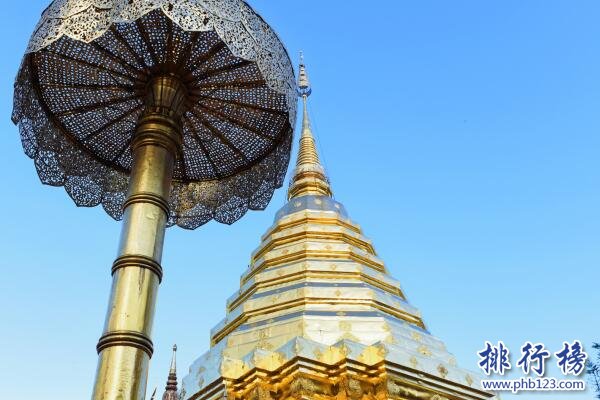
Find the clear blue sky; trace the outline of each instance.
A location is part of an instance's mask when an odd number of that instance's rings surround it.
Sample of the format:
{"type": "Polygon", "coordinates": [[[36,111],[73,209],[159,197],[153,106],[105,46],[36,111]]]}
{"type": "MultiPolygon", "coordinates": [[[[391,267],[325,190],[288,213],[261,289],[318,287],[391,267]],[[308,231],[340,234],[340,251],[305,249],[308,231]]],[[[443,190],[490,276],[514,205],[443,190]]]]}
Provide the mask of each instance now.
{"type": "MultiPolygon", "coordinates": [[[[413,304],[420,308],[431,332],[444,340],[462,367],[476,369],[477,352],[486,340],[503,340],[516,352],[524,340],[540,341],[556,351],[564,340],[600,341],[600,289],[600,3],[596,1],[442,1],[279,1],[255,0],[250,3],[273,25],[294,57],[303,49],[314,89],[310,107],[319,146],[336,195],[363,228],[413,304]]],[[[48,0],[7,1],[2,6],[0,79],[2,212],[0,302],[0,398],[17,397],[75,400],[89,398],[96,365],[95,345],[102,328],[110,283],[110,267],[116,252],[120,225],[99,209],[77,209],[63,190],[40,185],[32,162],[22,152],[17,130],[10,121],[13,80],[30,33],[48,0]]],[[[191,362],[208,348],[208,330],[224,316],[224,300],[238,288],[240,276],[278,208],[284,204],[284,190],[279,190],[266,212],[252,212],[232,227],[211,223],[193,232],[172,228],[167,233],[164,258],[165,278],[161,286],[154,333],[156,352],[151,366],[149,389],[165,384],[171,345],[179,344],[179,376],[183,376],[191,362]]],[[[523,395],[518,398],[591,399],[590,394],[541,396],[523,395]]]]}

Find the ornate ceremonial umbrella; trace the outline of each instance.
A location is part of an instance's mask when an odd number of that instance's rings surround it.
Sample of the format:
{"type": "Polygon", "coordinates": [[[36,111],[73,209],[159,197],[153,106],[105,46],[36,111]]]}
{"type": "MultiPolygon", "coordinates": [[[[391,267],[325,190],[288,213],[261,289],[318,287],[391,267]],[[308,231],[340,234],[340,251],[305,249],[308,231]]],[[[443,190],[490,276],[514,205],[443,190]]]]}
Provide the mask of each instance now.
{"type": "Polygon", "coordinates": [[[99,363],[93,399],[140,399],[144,397],[148,365],[153,350],[150,338],[157,288],[162,277],[161,258],[165,227],[175,224],[191,230],[213,219],[230,225],[250,209],[265,209],[275,188],[281,187],[288,162],[297,103],[293,70],[283,45],[267,24],[243,0],[56,0],[45,10],[31,38],[15,84],[13,120],[19,126],[24,150],[34,161],[42,183],[63,187],[79,207],[101,205],[115,219],[124,219],[119,255],[112,267],[113,283],[104,332],[98,344],[99,363]]]}

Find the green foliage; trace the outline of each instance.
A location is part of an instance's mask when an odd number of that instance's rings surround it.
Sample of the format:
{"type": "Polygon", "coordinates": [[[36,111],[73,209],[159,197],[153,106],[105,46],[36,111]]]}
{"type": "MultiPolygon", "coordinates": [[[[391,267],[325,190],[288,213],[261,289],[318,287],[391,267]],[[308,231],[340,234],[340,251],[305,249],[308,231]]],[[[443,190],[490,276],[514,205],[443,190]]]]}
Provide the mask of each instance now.
{"type": "Polygon", "coordinates": [[[589,375],[591,383],[593,388],[596,393],[596,398],[600,399],[600,343],[593,343],[592,348],[596,350],[596,355],[595,360],[589,358],[587,365],[587,374],[589,375]]]}

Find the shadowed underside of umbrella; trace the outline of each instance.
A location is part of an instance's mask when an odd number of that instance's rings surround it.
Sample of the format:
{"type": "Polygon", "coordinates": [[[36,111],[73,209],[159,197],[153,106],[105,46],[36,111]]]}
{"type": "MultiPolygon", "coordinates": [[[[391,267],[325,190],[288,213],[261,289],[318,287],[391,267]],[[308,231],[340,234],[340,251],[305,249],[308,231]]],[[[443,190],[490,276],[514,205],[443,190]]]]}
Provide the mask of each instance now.
{"type": "MultiPolygon", "coordinates": [[[[232,224],[249,209],[265,209],[275,188],[281,186],[288,162],[295,111],[295,92],[291,67],[284,62],[288,57],[282,47],[263,48],[249,40],[266,33],[259,16],[252,20],[257,26],[249,32],[246,46],[231,42],[227,35],[245,38],[236,26],[205,10],[202,18],[192,19],[177,18],[177,9],[165,2],[164,6],[145,13],[133,21],[106,23],[90,34],[76,24],[64,33],[43,41],[34,35],[17,79],[13,120],[19,124],[24,150],[33,159],[42,183],[64,187],[78,206],[101,205],[114,218],[121,219],[132,162],[131,145],[138,121],[144,110],[149,83],[154,76],[173,75],[185,85],[187,97],[181,122],[183,141],[174,169],[168,224],[193,229],[212,219],[232,224]],[[193,25],[199,30],[188,30],[193,25]]],[[[239,25],[246,26],[250,17],[241,11],[239,25]]],[[[79,9],[66,14],[77,21],[79,9]]],[[[230,8],[228,18],[236,16],[230,8]]],[[[35,33],[45,27],[42,22],[35,33]]],[[[56,21],[48,16],[45,21],[56,21]]]]}

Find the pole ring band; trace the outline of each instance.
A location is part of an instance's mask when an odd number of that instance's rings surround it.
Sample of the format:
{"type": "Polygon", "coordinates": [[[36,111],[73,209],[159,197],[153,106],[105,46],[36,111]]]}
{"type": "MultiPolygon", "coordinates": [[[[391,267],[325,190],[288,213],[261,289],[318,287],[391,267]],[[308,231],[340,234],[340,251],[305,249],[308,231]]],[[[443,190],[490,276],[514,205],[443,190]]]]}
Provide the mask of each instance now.
{"type": "Polygon", "coordinates": [[[139,255],[125,255],[117,258],[114,262],[111,271],[111,275],[114,275],[116,271],[122,268],[133,267],[137,267],[147,269],[153,272],[157,275],[160,284],[162,282],[163,272],[161,265],[157,262],[151,258],[145,256],[139,255]]]}
{"type": "Polygon", "coordinates": [[[105,349],[116,346],[123,346],[134,347],[142,350],[152,357],[153,351],[153,343],[149,337],[139,332],[133,331],[114,331],[103,334],[100,339],[96,347],[98,354],[105,349]]]}
{"type": "Polygon", "coordinates": [[[123,205],[123,211],[129,206],[136,203],[148,203],[156,206],[162,209],[165,213],[168,219],[170,212],[170,207],[168,202],[162,197],[156,194],[149,192],[141,192],[130,195],[123,205]]]}
{"type": "Polygon", "coordinates": [[[142,117],[138,122],[131,146],[132,152],[141,146],[152,145],[159,146],[168,150],[173,156],[177,156],[181,149],[183,142],[183,138],[180,125],[173,118],[164,116],[157,112],[153,112],[142,117]]]}

